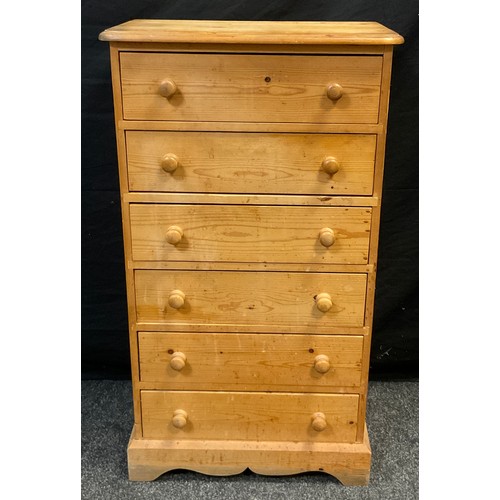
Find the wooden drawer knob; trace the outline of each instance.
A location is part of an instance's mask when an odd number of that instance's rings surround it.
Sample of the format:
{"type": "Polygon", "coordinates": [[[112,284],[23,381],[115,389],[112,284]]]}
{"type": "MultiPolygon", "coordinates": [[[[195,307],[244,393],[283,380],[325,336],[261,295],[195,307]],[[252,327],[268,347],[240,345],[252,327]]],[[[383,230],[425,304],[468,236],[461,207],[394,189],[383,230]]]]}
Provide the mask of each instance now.
{"type": "Polygon", "coordinates": [[[172,308],[179,309],[184,306],[185,300],[185,293],[179,290],[175,290],[170,293],[168,300],[168,303],[172,308]]]}
{"type": "Polygon", "coordinates": [[[180,352],[174,352],[170,360],[170,364],[171,368],[177,371],[178,371],[182,370],[185,366],[186,362],[186,356],[184,353],[180,352]]]}
{"type": "Polygon", "coordinates": [[[320,412],[317,412],[312,415],[312,427],[315,431],[320,432],[326,429],[327,425],[326,417],[325,417],[324,413],[320,412]]]}
{"type": "Polygon", "coordinates": [[[177,245],[181,240],[183,236],[183,229],[178,226],[173,225],[168,228],[166,234],[166,239],[169,244],[173,245],[177,245]]]}
{"type": "Polygon", "coordinates": [[[185,427],[187,423],[188,416],[187,412],[181,409],[177,409],[176,411],[175,409],[172,419],[172,423],[174,427],[181,429],[185,427]]]}
{"type": "Polygon", "coordinates": [[[328,293],[324,292],[319,294],[316,297],[316,305],[318,309],[322,312],[326,312],[332,308],[333,304],[331,297],[328,293]]]}
{"type": "Polygon", "coordinates": [[[180,165],[179,159],[175,154],[169,153],[164,155],[161,161],[161,166],[164,171],[170,173],[174,172],[180,165]]]}
{"type": "Polygon", "coordinates": [[[326,93],[328,98],[333,101],[337,101],[342,97],[343,93],[343,89],[341,85],[337,83],[332,83],[327,86],[327,88],[326,93]]]}
{"type": "Polygon", "coordinates": [[[334,230],[330,228],[322,228],[319,233],[319,237],[320,241],[323,246],[328,247],[332,246],[335,241],[335,237],[334,230]]]}
{"type": "Polygon", "coordinates": [[[160,83],[159,90],[160,95],[166,98],[169,98],[175,94],[177,90],[177,86],[174,81],[173,81],[169,79],[165,79],[160,83]]]}
{"type": "Polygon", "coordinates": [[[314,369],[318,372],[323,374],[328,372],[329,371],[331,367],[329,357],[326,355],[317,355],[314,361],[314,369]]]}
{"type": "Polygon", "coordinates": [[[334,157],[332,156],[328,156],[323,159],[321,167],[323,171],[327,173],[332,176],[337,173],[340,169],[340,164],[338,160],[334,157]]]}

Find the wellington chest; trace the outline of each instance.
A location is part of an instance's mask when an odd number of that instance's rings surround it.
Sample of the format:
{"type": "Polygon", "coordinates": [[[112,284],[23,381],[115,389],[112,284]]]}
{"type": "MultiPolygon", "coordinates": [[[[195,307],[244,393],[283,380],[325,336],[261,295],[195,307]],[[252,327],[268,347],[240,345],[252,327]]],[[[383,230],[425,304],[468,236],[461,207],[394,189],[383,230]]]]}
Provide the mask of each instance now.
{"type": "Polygon", "coordinates": [[[134,20],[104,31],[99,39],[110,42],[125,255],[135,424],[127,451],[130,480],[151,480],[177,467],[215,475],[237,474],[248,468],[259,474],[281,475],[324,470],[348,486],[368,483],[371,454],[365,421],[386,132],[393,46],[404,42],[400,35],[375,22],[265,22],[134,20]]]}

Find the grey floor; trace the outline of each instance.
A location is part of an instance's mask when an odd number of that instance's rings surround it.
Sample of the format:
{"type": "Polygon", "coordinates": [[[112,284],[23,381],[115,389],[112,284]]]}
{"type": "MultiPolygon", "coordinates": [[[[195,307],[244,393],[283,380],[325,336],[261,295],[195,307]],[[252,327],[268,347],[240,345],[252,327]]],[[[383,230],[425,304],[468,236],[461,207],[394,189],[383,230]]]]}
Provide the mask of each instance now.
{"type": "Polygon", "coordinates": [[[370,382],[367,422],[372,448],[372,466],[370,484],[366,487],[346,487],[330,476],[318,472],[281,477],[258,476],[248,471],[236,476],[224,477],[213,477],[187,471],[175,471],[165,474],[155,481],[140,483],[127,481],[126,448],[133,421],[130,383],[122,381],[82,381],[82,500],[143,499],[203,499],[293,500],[352,499],[410,500],[418,498],[418,382],[370,382]]]}

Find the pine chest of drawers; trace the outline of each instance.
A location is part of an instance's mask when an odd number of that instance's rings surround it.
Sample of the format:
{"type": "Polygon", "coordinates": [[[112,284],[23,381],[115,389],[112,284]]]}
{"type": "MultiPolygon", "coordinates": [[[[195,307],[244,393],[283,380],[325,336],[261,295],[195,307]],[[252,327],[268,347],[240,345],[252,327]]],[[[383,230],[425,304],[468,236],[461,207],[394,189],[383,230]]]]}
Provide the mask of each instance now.
{"type": "Polygon", "coordinates": [[[128,449],[129,477],[133,480],[150,480],[171,469],[182,468],[217,475],[237,474],[248,467],[260,474],[288,474],[317,470],[330,473],[346,484],[367,484],[371,457],[365,418],[386,127],[393,46],[404,40],[396,33],[374,22],[260,22],[136,20],[104,31],[99,38],[110,42],[124,235],[135,423],[128,449]]]}

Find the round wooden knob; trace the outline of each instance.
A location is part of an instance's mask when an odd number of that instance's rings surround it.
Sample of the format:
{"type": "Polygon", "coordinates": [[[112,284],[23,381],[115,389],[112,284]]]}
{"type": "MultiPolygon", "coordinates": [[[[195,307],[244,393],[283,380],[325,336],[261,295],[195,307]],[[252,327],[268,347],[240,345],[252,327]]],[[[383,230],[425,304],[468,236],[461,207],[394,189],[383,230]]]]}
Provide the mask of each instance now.
{"type": "Polygon", "coordinates": [[[177,371],[178,371],[182,370],[185,366],[186,362],[186,356],[184,353],[180,352],[174,352],[170,360],[170,364],[171,368],[177,371]]]}
{"type": "Polygon", "coordinates": [[[327,86],[327,88],[326,93],[328,98],[333,101],[337,101],[338,100],[342,97],[343,93],[343,89],[341,85],[337,83],[332,83],[327,86]]]}
{"type": "Polygon", "coordinates": [[[181,409],[177,409],[176,411],[175,409],[172,419],[172,423],[174,427],[181,429],[186,426],[188,417],[187,412],[181,409]]]}
{"type": "Polygon", "coordinates": [[[182,307],[184,305],[185,301],[185,293],[179,290],[175,290],[170,293],[168,300],[168,304],[173,308],[178,309],[182,307]]]}
{"type": "Polygon", "coordinates": [[[173,245],[177,245],[181,240],[183,236],[183,231],[181,227],[173,225],[175,226],[170,226],[167,230],[166,235],[166,239],[169,244],[173,245]]]}
{"type": "Polygon", "coordinates": [[[328,247],[332,246],[335,241],[335,237],[334,230],[330,228],[322,228],[319,233],[319,237],[320,241],[323,246],[328,247]]]}
{"type": "Polygon", "coordinates": [[[333,304],[331,297],[328,293],[324,292],[325,293],[321,293],[316,296],[316,305],[318,309],[322,312],[326,312],[332,308],[333,304]]]}
{"type": "Polygon", "coordinates": [[[159,90],[160,95],[166,98],[168,98],[175,94],[177,90],[177,86],[174,81],[173,81],[169,79],[165,79],[160,83],[159,90]]]}
{"type": "Polygon", "coordinates": [[[314,369],[318,372],[323,374],[328,372],[329,371],[331,366],[330,363],[329,357],[325,355],[317,355],[314,361],[314,369]]]}
{"type": "Polygon", "coordinates": [[[161,161],[161,166],[164,171],[170,173],[174,172],[180,165],[179,159],[175,154],[169,153],[164,155],[161,161]]]}
{"type": "Polygon", "coordinates": [[[315,431],[320,432],[326,429],[327,425],[326,417],[325,417],[324,413],[320,412],[317,412],[312,415],[312,427],[315,431]]]}
{"type": "Polygon", "coordinates": [[[340,163],[335,157],[329,156],[323,159],[321,167],[323,171],[324,171],[330,175],[333,175],[337,173],[340,169],[340,163]]]}

